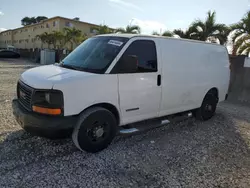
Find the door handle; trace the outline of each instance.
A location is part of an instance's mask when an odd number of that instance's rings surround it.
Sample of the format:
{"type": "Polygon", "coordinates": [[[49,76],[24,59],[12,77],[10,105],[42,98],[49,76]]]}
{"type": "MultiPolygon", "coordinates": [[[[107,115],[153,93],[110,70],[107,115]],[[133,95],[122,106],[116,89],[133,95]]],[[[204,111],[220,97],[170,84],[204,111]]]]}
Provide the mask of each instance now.
{"type": "Polygon", "coordinates": [[[161,75],[158,75],[157,78],[157,85],[160,86],[161,86],[161,75]]]}

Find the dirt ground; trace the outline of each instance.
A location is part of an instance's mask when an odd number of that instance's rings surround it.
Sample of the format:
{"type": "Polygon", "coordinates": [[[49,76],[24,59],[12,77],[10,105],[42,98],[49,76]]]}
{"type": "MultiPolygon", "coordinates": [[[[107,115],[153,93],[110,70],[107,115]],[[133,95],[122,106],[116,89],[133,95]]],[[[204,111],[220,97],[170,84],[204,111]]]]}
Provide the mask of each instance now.
{"type": "Polygon", "coordinates": [[[238,187],[250,188],[250,107],[225,102],[219,105],[216,116],[209,121],[201,122],[191,119],[181,123],[172,124],[143,133],[137,135],[124,137],[118,136],[107,150],[93,154],[78,151],[70,139],[62,140],[50,140],[30,135],[21,129],[14,119],[11,107],[11,101],[15,96],[16,83],[21,73],[27,69],[37,65],[21,60],[0,60],[0,187],[26,187],[131,187],[197,187],[201,188],[215,187],[219,188],[238,187]]]}

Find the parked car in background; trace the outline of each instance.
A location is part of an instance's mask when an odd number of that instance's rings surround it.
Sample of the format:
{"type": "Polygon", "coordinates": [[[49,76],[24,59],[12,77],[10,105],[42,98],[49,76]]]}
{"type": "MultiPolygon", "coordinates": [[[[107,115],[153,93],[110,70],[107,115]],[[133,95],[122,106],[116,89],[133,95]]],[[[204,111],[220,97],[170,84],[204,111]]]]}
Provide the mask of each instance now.
{"type": "Polygon", "coordinates": [[[20,54],[17,52],[10,50],[0,50],[0,58],[20,58],[20,54]]]}

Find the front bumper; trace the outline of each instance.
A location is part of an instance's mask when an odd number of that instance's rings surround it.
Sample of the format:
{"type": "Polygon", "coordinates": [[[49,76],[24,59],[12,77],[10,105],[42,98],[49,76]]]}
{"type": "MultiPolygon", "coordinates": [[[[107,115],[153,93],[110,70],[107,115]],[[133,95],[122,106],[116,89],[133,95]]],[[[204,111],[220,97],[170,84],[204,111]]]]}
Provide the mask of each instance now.
{"type": "Polygon", "coordinates": [[[61,117],[50,116],[42,115],[27,111],[27,110],[22,107],[19,103],[17,99],[14,99],[12,102],[13,113],[17,121],[22,128],[28,132],[35,135],[50,138],[52,139],[57,138],[62,138],[69,137],[71,134],[75,125],[77,120],[77,116],[61,117]]]}

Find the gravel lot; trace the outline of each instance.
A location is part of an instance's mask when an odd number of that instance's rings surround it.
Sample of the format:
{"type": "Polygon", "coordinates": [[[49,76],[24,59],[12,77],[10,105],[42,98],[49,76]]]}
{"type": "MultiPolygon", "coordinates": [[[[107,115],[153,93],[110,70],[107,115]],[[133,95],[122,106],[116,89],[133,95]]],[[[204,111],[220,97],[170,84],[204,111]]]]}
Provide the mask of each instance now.
{"type": "Polygon", "coordinates": [[[22,60],[0,60],[0,187],[96,187],[207,187],[245,187],[250,188],[250,107],[226,103],[221,104],[218,108],[217,114],[212,120],[205,122],[199,122],[192,119],[178,124],[173,124],[133,136],[117,137],[109,148],[97,154],[91,154],[78,151],[70,139],[53,141],[33,136],[24,132],[14,120],[11,109],[11,101],[15,94],[16,82],[21,72],[34,65],[26,63],[22,60]]]}

